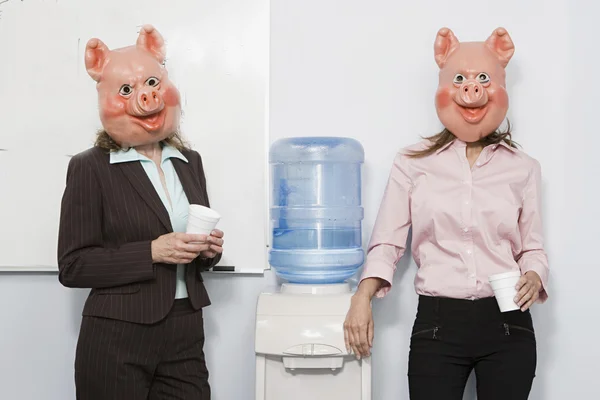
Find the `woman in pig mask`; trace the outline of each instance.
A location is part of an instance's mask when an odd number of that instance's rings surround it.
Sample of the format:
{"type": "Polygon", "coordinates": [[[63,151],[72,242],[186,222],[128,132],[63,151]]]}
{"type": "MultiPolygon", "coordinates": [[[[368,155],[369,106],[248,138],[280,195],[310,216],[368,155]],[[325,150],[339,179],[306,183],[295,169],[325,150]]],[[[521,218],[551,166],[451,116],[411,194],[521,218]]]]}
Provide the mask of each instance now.
{"type": "Polygon", "coordinates": [[[203,351],[204,339],[202,308],[210,304],[200,273],[219,262],[223,243],[223,232],[216,230],[209,235],[192,235],[185,232],[189,204],[209,205],[201,156],[186,147],[179,134],[180,96],[163,66],[165,51],[163,37],[151,26],[143,26],[136,45],[111,51],[99,39],[91,39],[86,46],[85,62],[88,73],[97,83],[101,119],[104,129],[98,136],[94,147],[75,156],[70,161],[61,211],[58,248],[59,280],[65,287],[92,288],[83,310],[83,318],[76,352],[75,373],[77,398],[89,400],[176,399],[211,399],[207,368],[203,351]]]}
{"type": "Polygon", "coordinates": [[[541,175],[539,162],[515,148],[509,132],[498,131],[508,110],[508,98],[505,86],[505,68],[514,53],[514,46],[506,30],[498,27],[485,42],[460,43],[448,28],[439,30],[434,46],[435,59],[440,69],[436,106],[438,115],[445,128],[442,132],[402,151],[395,158],[371,238],[361,281],[351,303],[344,327],[347,346],[358,358],[370,355],[374,331],[370,302],[374,296],[383,297],[390,291],[396,264],[404,254],[408,232],[412,226],[412,253],[418,268],[415,284],[419,299],[418,310],[411,337],[408,369],[410,398],[414,400],[461,400],[468,377],[474,368],[476,374],[478,400],[519,400],[528,398],[536,368],[536,341],[529,309],[535,301],[544,302],[547,297],[548,262],[543,245],[541,211],[541,175]],[[515,301],[521,310],[501,313],[488,279],[489,275],[520,270],[515,301]]]}

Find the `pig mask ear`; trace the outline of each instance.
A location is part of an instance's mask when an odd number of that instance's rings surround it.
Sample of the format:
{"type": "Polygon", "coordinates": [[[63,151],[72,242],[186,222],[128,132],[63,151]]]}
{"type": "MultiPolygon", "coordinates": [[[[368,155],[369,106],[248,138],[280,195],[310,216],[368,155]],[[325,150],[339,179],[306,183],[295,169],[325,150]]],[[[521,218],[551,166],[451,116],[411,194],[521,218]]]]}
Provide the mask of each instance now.
{"type": "Polygon", "coordinates": [[[507,66],[514,53],[515,49],[514,45],[507,31],[503,28],[497,28],[490,36],[485,43],[488,48],[496,55],[500,63],[503,67],[507,66]]]}
{"type": "Polygon", "coordinates": [[[434,45],[434,50],[435,60],[439,67],[443,68],[451,54],[457,50],[460,44],[458,40],[451,30],[447,28],[441,28],[438,32],[434,45]]]}
{"type": "Polygon", "coordinates": [[[110,51],[106,45],[100,39],[93,38],[88,41],[85,52],[85,63],[88,74],[96,81],[100,80],[108,55],[110,51]]]}
{"type": "Polygon", "coordinates": [[[163,37],[160,34],[152,25],[144,25],[141,30],[138,38],[136,44],[137,48],[148,52],[154,56],[160,64],[163,64],[166,56],[165,45],[163,37]]]}

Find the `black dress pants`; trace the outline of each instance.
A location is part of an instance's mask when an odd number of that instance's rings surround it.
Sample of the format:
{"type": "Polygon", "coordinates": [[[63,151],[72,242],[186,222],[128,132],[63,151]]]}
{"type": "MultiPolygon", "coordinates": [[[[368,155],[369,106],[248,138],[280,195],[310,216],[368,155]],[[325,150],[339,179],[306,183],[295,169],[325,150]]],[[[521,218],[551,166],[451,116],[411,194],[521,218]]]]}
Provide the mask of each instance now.
{"type": "Polygon", "coordinates": [[[194,311],[188,299],[176,300],[170,313],[164,320],[152,325],[146,325],[95,317],[84,317],[77,346],[75,365],[76,397],[79,400],[206,400],[210,400],[211,395],[203,350],[204,336],[202,311],[194,311]]]}
{"type": "Polygon", "coordinates": [[[494,297],[477,300],[464,300],[421,296],[411,338],[409,358],[409,391],[411,400],[462,400],[465,387],[471,371],[475,370],[478,400],[526,400],[530,392],[536,369],[536,341],[530,312],[517,310],[501,314],[494,297]]]}

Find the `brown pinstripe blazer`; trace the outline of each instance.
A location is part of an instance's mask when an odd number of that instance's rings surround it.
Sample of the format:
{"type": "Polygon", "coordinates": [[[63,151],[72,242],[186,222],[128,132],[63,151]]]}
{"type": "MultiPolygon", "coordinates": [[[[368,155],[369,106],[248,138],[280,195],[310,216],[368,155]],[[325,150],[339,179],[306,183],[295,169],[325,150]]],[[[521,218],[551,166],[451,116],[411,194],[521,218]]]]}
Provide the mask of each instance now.
{"type": "MultiPolygon", "coordinates": [[[[66,186],[62,200],[58,244],[59,281],[66,287],[92,288],[84,307],[83,315],[103,317],[138,323],[150,324],[159,321],[167,315],[174,301],[176,280],[176,265],[153,264],[151,254],[151,241],[162,235],[173,231],[168,214],[153,186],[139,162],[110,164],[110,155],[100,148],[94,147],[76,155],[71,159],[68,168],[66,186]]],[[[178,159],[171,159],[187,197],[190,203],[209,206],[204,171],[200,155],[194,151],[182,151],[188,162],[178,159]]],[[[211,303],[203,283],[201,272],[215,265],[221,256],[211,260],[197,259],[186,268],[186,280],[189,297],[194,308],[199,309],[211,303]]]]}

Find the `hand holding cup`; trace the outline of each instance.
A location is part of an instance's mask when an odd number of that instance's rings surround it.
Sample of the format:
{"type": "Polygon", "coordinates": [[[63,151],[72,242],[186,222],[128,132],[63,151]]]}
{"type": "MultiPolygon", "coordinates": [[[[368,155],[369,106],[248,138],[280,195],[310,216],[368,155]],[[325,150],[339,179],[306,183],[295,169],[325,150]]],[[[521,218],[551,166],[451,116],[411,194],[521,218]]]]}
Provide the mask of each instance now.
{"type": "Polygon", "coordinates": [[[208,249],[201,252],[200,256],[204,258],[213,258],[222,253],[223,249],[222,247],[224,242],[223,237],[224,237],[224,233],[218,229],[214,229],[209,236],[206,237],[206,241],[209,245],[208,249]]]}
{"type": "Polygon", "coordinates": [[[211,250],[211,243],[208,239],[208,236],[203,234],[190,234],[177,232],[173,232],[161,236],[153,241],[151,244],[152,259],[154,263],[179,264],[189,264],[200,255],[211,250]]]}
{"type": "Polygon", "coordinates": [[[515,303],[520,307],[522,311],[525,311],[531,307],[539,297],[540,291],[542,288],[542,284],[540,276],[535,271],[528,271],[521,277],[516,286],[517,294],[515,297],[515,303]]]}
{"type": "Polygon", "coordinates": [[[217,212],[207,207],[195,204],[189,205],[188,222],[186,232],[190,234],[201,234],[206,235],[206,241],[209,245],[209,247],[201,252],[200,256],[204,258],[214,258],[223,251],[222,247],[224,242],[223,240],[224,234],[222,231],[215,228],[221,217],[217,212]]]}

